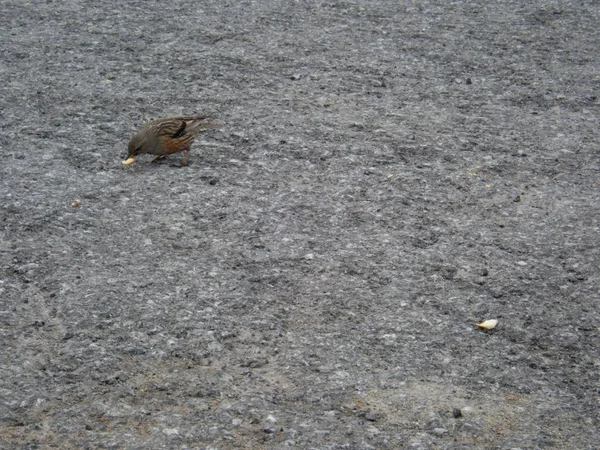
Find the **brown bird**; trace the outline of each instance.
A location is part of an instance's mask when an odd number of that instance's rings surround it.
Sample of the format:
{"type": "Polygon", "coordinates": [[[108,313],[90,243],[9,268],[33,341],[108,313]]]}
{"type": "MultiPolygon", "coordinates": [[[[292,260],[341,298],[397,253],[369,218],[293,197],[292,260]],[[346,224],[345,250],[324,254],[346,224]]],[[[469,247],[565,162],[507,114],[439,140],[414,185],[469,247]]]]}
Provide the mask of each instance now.
{"type": "Polygon", "coordinates": [[[146,153],[158,156],[152,162],[156,161],[174,153],[185,152],[184,156],[180,164],[181,167],[187,164],[191,146],[198,134],[213,128],[221,127],[224,124],[211,122],[211,118],[206,116],[186,116],[161,119],[150,122],[131,138],[128,145],[128,153],[127,160],[122,162],[125,165],[131,165],[135,161],[135,157],[139,154],[146,153]]]}

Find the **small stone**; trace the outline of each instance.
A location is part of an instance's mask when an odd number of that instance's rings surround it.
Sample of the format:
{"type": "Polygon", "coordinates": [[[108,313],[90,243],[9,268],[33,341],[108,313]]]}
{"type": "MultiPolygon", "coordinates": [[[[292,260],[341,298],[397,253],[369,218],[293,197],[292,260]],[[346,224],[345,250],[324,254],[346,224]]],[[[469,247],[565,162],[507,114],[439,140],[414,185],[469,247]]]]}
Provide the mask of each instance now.
{"type": "Polygon", "coordinates": [[[567,332],[563,333],[561,333],[558,337],[558,342],[562,347],[569,348],[575,347],[578,343],[580,339],[578,335],[573,333],[567,332]]]}
{"type": "Polygon", "coordinates": [[[502,298],[505,294],[502,290],[494,288],[494,289],[491,290],[491,293],[492,297],[498,299],[498,298],[502,298]]]}
{"type": "Polygon", "coordinates": [[[314,258],[314,254],[310,253],[309,253],[304,256],[304,259],[309,260],[315,259],[314,258]]]}
{"type": "Polygon", "coordinates": [[[375,422],[381,419],[381,415],[375,412],[368,411],[364,416],[365,419],[372,422],[375,422]]]}
{"type": "Polygon", "coordinates": [[[395,345],[397,342],[397,335],[394,333],[390,333],[392,334],[388,334],[382,335],[380,339],[383,341],[384,345],[391,346],[395,345]]]}
{"type": "Polygon", "coordinates": [[[367,432],[371,434],[376,435],[380,433],[381,432],[377,427],[373,426],[369,426],[368,428],[367,426],[367,432]]]}
{"type": "Polygon", "coordinates": [[[67,331],[63,336],[62,340],[68,340],[74,337],[75,336],[73,332],[71,331],[67,331]]]}
{"type": "Polygon", "coordinates": [[[448,433],[448,430],[444,428],[434,428],[433,431],[434,434],[438,436],[442,436],[448,433]]]}
{"type": "Polygon", "coordinates": [[[35,263],[30,263],[23,265],[15,269],[16,272],[20,274],[25,274],[38,268],[39,268],[39,264],[35,263]]]}

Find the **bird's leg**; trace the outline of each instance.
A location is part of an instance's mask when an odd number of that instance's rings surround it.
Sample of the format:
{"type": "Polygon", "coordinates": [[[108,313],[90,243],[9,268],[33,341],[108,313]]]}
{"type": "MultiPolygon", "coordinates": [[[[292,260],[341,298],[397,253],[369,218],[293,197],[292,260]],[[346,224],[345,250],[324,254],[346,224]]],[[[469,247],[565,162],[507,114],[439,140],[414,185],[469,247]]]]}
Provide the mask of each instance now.
{"type": "Polygon", "coordinates": [[[149,162],[154,163],[158,161],[165,158],[167,156],[165,155],[161,155],[157,156],[149,162]]]}
{"type": "Polygon", "coordinates": [[[188,163],[189,154],[191,149],[189,147],[184,150],[184,156],[179,166],[180,167],[186,166],[188,163]]]}

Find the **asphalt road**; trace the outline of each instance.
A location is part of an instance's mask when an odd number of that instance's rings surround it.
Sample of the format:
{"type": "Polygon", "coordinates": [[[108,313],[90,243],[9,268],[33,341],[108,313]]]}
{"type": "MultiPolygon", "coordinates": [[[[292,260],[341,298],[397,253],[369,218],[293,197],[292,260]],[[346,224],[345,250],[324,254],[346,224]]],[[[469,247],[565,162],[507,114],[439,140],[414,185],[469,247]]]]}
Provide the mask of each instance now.
{"type": "Polygon", "coordinates": [[[600,179],[599,170],[600,4],[595,1],[306,1],[3,1],[0,5],[0,364],[0,448],[221,449],[598,449],[600,394],[600,179]],[[177,155],[153,164],[144,156],[130,167],[121,166],[130,136],[151,118],[208,113],[227,125],[199,136],[187,167],[177,168],[177,155]],[[489,332],[474,325],[489,318],[499,321],[489,332]]]}

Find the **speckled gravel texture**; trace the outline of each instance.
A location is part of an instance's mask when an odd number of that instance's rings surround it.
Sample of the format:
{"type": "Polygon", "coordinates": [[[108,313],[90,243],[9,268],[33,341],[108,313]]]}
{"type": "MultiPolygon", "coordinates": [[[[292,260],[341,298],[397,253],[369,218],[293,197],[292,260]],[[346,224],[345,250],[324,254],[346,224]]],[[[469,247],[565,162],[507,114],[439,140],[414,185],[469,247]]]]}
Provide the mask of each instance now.
{"type": "Polygon", "coordinates": [[[232,1],[3,1],[0,5],[0,337],[0,448],[55,449],[600,449],[600,99],[600,4],[596,1],[232,1]],[[209,113],[227,125],[199,136],[187,167],[177,168],[178,154],[151,165],[144,156],[129,168],[121,165],[130,136],[150,118],[209,113]],[[500,322],[494,331],[480,330],[474,325],[489,318],[500,322]]]}

